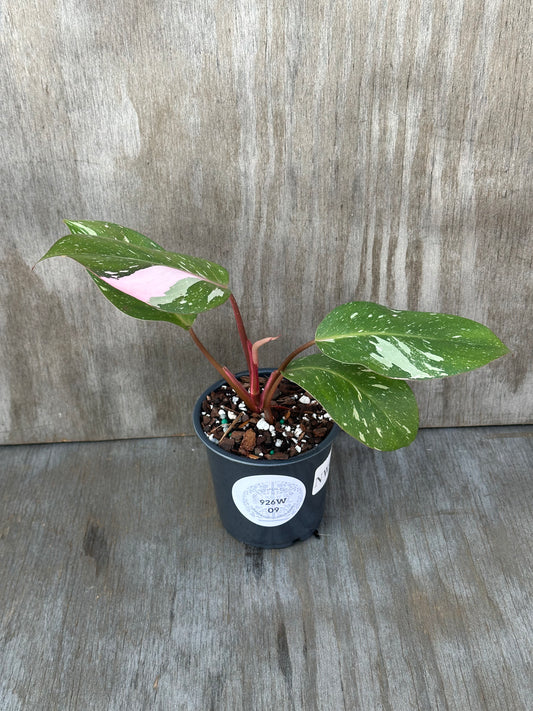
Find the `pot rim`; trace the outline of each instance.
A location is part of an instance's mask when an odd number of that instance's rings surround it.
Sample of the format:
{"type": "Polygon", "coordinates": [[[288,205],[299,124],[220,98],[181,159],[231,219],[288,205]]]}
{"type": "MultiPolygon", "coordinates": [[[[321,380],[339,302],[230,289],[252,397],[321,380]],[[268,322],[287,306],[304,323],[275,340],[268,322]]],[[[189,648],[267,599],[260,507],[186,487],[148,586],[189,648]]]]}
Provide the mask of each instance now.
{"type": "MultiPolygon", "coordinates": [[[[330,447],[340,430],[337,424],[333,421],[333,427],[325,438],[317,445],[312,449],[285,460],[269,460],[262,458],[256,460],[234,454],[224,450],[208,438],[202,428],[200,422],[200,415],[202,403],[206,396],[227,382],[223,378],[211,385],[198,397],[193,410],[193,424],[196,434],[203,443],[213,452],[219,456],[234,462],[253,467],[286,467],[292,463],[303,462],[330,447]]],[[[268,375],[275,369],[271,368],[262,368],[258,370],[260,375],[268,375]]],[[[236,377],[249,374],[246,370],[236,373],[236,377]]]]}

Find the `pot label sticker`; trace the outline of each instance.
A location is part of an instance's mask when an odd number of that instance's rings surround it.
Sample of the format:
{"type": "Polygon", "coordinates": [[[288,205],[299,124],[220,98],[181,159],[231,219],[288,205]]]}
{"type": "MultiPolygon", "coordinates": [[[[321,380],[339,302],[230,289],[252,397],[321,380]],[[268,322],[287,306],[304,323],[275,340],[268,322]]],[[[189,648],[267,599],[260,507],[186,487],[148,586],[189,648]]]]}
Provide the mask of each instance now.
{"type": "Polygon", "coordinates": [[[247,519],[260,526],[269,527],[279,526],[293,518],[302,506],[306,495],[305,485],[299,480],[293,477],[277,475],[256,475],[240,479],[233,485],[232,492],[233,501],[238,509],[247,519]]]}
{"type": "Polygon", "coordinates": [[[326,482],[328,478],[329,474],[330,463],[331,457],[331,450],[325,461],[316,469],[315,474],[312,492],[312,496],[316,494],[322,489],[326,482]]]}

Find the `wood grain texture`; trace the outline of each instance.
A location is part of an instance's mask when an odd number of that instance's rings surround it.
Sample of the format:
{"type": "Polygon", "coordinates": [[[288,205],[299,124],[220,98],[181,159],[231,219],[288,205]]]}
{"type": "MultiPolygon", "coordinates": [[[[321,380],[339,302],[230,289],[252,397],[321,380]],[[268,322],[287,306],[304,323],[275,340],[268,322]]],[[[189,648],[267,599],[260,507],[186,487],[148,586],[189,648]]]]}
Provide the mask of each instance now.
{"type": "MultiPolygon", "coordinates": [[[[61,217],[107,219],[139,229],[170,249],[213,259],[227,266],[253,336],[284,335],[264,353],[264,365],[273,365],[298,345],[309,340],[322,316],[339,303],[354,299],[374,299],[389,306],[456,313],[485,322],[508,344],[514,354],[472,375],[425,385],[417,389],[424,426],[531,422],[533,400],[531,306],[533,302],[532,255],[532,80],[531,5],[520,0],[461,1],[391,0],[383,2],[312,0],[225,3],[220,0],[148,3],[96,2],[5,0],[0,15],[0,86],[3,108],[0,129],[1,295],[0,442],[115,438],[191,432],[188,413],[210,374],[183,333],[163,324],[141,324],[114,312],[74,264],[51,262],[29,269],[63,231],[61,217]]],[[[236,333],[228,336],[229,310],[219,310],[198,320],[199,333],[227,365],[242,368],[236,333]]]]}
{"type": "Polygon", "coordinates": [[[205,452],[190,437],[116,442],[0,447],[0,705],[3,711],[90,711],[235,709],[324,711],[328,709],[411,711],[529,711],[533,692],[533,612],[532,499],[533,426],[424,430],[413,446],[394,453],[372,453],[343,435],[335,444],[322,536],[284,550],[262,551],[238,544],[221,528],[216,512],[205,452]]]}

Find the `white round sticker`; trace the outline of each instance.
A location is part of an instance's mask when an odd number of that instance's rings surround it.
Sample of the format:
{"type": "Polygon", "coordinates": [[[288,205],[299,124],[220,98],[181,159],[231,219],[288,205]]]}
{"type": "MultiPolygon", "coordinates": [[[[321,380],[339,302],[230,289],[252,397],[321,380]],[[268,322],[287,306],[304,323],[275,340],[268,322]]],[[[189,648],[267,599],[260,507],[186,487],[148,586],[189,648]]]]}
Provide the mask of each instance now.
{"type": "Polygon", "coordinates": [[[305,485],[299,480],[292,477],[277,475],[257,475],[243,478],[239,480],[233,485],[232,494],[234,502],[238,509],[247,519],[260,526],[271,527],[281,525],[294,517],[303,504],[306,494],[305,485]]]}

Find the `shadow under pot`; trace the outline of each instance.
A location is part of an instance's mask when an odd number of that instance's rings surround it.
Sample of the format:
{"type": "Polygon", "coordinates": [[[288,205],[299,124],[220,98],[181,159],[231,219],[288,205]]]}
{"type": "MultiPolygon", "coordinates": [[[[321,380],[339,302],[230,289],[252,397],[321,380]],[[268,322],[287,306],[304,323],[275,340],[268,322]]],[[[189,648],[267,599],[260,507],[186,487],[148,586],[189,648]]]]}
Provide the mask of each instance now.
{"type": "MultiPolygon", "coordinates": [[[[240,542],[259,548],[283,548],[308,538],[316,532],[323,516],[332,444],[339,430],[336,424],[324,439],[312,449],[285,460],[253,459],[227,452],[205,434],[202,428],[202,404],[208,395],[226,383],[223,379],[205,390],[196,403],[193,413],[193,421],[196,434],[206,447],[219,515],[224,528],[240,542]]],[[[271,370],[262,370],[261,375],[268,375],[271,370]]]]}

